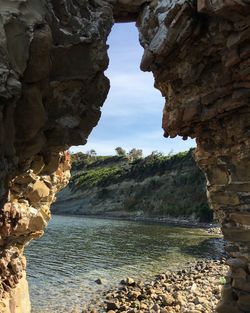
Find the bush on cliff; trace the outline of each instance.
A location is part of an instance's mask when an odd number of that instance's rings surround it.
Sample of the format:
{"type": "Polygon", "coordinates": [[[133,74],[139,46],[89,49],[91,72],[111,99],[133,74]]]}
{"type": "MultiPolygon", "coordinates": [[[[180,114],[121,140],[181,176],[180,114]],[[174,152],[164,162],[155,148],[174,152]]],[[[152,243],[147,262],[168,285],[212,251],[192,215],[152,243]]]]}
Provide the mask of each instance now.
{"type": "Polygon", "coordinates": [[[99,186],[107,184],[109,184],[111,181],[114,182],[114,180],[122,175],[123,171],[123,169],[117,166],[111,166],[113,167],[108,167],[92,169],[89,170],[84,172],[81,172],[80,177],[79,175],[72,178],[72,179],[77,187],[80,187],[91,188],[95,186],[99,186]]]}

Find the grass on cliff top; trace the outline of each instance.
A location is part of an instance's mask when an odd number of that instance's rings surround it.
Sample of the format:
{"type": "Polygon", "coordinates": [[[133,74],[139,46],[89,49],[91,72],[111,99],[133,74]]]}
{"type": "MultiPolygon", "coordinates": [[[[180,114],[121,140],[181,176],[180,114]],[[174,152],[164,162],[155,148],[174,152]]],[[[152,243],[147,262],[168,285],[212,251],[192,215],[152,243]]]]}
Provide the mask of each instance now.
{"type": "Polygon", "coordinates": [[[114,178],[121,175],[122,173],[122,168],[120,168],[116,166],[111,166],[113,167],[108,167],[92,169],[82,173],[78,178],[77,181],[77,185],[79,186],[92,187],[100,185],[105,185],[103,184],[109,183],[110,180],[114,180],[114,178]]]}
{"type": "Polygon", "coordinates": [[[184,164],[193,163],[193,149],[188,150],[190,151],[183,152],[173,155],[168,155],[166,156],[160,153],[154,153],[144,158],[140,158],[133,160],[130,159],[125,156],[87,156],[77,154],[72,156],[73,163],[72,166],[74,174],[71,179],[70,187],[73,189],[86,188],[91,188],[97,186],[106,186],[124,180],[129,179],[142,180],[152,175],[163,175],[166,170],[181,166],[184,164]]]}

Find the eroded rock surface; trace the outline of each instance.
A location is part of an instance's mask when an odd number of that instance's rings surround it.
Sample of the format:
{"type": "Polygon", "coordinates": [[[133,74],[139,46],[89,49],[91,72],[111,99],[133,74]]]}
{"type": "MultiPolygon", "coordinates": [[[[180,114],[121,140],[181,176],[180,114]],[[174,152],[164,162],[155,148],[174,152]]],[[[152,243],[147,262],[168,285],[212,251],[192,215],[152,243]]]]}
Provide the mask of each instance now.
{"type": "Polygon", "coordinates": [[[56,192],[68,183],[70,166],[68,156],[63,152],[73,144],[84,144],[90,132],[100,118],[100,108],[106,98],[109,88],[109,82],[103,73],[108,65],[107,48],[106,41],[113,22],[113,14],[111,4],[107,1],[46,1],[0,0],[0,167],[0,196],[2,208],[0,214],[0,243],[1,247],[0,266],[0,296],[4,298],[0,312],[28,313],[30,309],[19,303],[21,298],[28,298],[27,290],[18,299],[18,292],[14,291],[25,275],[25,259],[22,248],[32,239],[41,236],[50,218],[50,204],[54,201],[56,192]]]}
{"type": "Polygon", "coordinates": [[[142,70],[154,72],[156,87],[160,89],[166,100],[163,119],[163,126],[166,137],[180,135],[184,138],[190,136],[197,139],[196,160],[206,175],[208,196],[210,204],[221,221],[224,235],[229,242],[227,250],[232,258],[228,262],[231,268],[230,278],[224,290],[223,299],[218,308],[218,312],[250,312],[250,212],[250,131],[250,14],[250,4],[246,1],[220,1],[214,2],[198,0],[197,4],[189,1],[179,1],[167,2],[163,1],[153,2],[145,7],[141,14],[138,22],[141,42],[145,49],[141,65],[142,70]]]}
{"type": "MultiPolygon", "coordinates": [[[[0,26],[1,50],[0,66],[1,74],[0,96],[1,102],[1,123],[0,136],[2,148],[1,159],[3,183],[1,187],[1,198],[6,199],[6,186],[9,179],[17,173],[23,173],[32,168],[34,162],[39,158],[41,163],[46,166],[54,154],[67,149],[70,145],[84,143],[92,128],[96,125],[100,115],[100,108],[106,97],[109,87],[109,82],[103,73],[108,65],[107,49],[106,40],[113,21],[111,6],[107,1],[82,1],[81,3],[69,1],[7,1],[1,0],[0,26]]],[[[45,170],[50,174],[58,167],[58,161],[45,170]]]]}
{"type": "Polygon", "coordinates": [[[12,312],[18,312],[14,305],[16,296],[11,293],[24,277],[25,261],[22,249],[28,241],[41,235],[50,216],[49,207],[55,196],[55,192],[67,183],[69,176],[68,156],[63,152],[71,145],[83,144],[100,117],[100,108],[107,96],[109,84],[103,73],[108,65],[106,41],[114,19],[118,22],[135,20],[139,29],[141,43],[145,50],[141,65],[141,70],[153,72],[158,87],[166,99],[163,121],[166,136],[174,137],[178,135],[196,137],[198,146],[196,156],[199,165],[206,175],[208,184],[207,190],[210,203],[220,219],[225,237],[231,242],[227,249],[232,258],[228,261],[231,268],[231,277],[228,281],[218,312],[250,312],[250,236],[249,231],[250,217],[250,126],[250,4],[248,0],[209,1],[163,0],[144,1],[118,0],[41,0],[0,0],[0,171],[1,226],[0,291],[5,300],[1,302],[3,312],[9,312],[12,302],[12,312]]]}

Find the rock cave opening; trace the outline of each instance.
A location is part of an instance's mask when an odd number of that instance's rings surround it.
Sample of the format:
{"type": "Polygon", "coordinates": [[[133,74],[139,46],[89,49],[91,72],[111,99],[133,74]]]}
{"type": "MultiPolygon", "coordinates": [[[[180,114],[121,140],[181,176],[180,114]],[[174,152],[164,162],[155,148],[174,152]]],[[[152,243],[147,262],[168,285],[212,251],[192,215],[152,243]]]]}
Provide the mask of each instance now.
{"type": "MultiPolygon", "coordinates": [[[[94,150],[100,155],[110,155],[115,154],[115,148],[121,146],[127,151],[136,148],[142,149],[145,156],[157,150],[166,154],[185,151],[195,146],[195,142],[191,139],[183,141],[181,137],[174,139],[165,139],[161,128],[164,99],[158,90],[153,88],[154,82],[152,74],[141,72],[139,68],[143,50],[138,41],[139,34],[135,24],[131,23],[119,23],[114,25],[108,40],[109,66],[105,74],[110,80],[110,91],[102,109],[102,117],[90,135],[86,145],[71,147],[72,153],[94,150]]],[[[64,194],[59,192],[57,196],[59,205],[52,205],[52,224],[45,232],[44,236],[38,241],[32,241],[26,252],[28,266],[27,271],[32,305],[34,310],[46,312],[50,310],[67,310],[69,305],[79,308],[83,301],[83,294],[86,298],[96,293],[95,286],[91,287],[91,282],[99,275],[105,275],[98,272],[98,266],[93,262],[97,269],[91,267],[89,258],[85,254],[78,252],[79,262],[75,262],[75,251],[81,249],[70,235],[67,236],[65,232],[69,230],[70,223],[80,230],[85,232],[72,217],[67,217],[68,221],[59,218],[53,221],[53,213],[60,214],[81,214],[82,206],[65,200],[64,194]],[[85,277],[72,281],[72,277],[80,274],[82,265],[87,269],[91,268],[93,273],[84,272],[85,277]],[[59,264],[62,269],[61,277],[57,277],[56,268],[59,264]],[[68,239],[60,244],[60,237],[64,234],[68,239]],[[43,298],[45,289],[49,291],[46,299],[43,298]],[[58,302],[58,297],[65,295],[63,301],[58,302]],[[65,231],[60,228],[60,224],[65,225],[65,231]],[[67,209],[61,204],[63,200],[66,204],[67,209]],[[70,243],[74,248],[68,250],[70,243]],[[65,257],[65,248],[68,252],[65,257]],[[38,263],[40,270],[37,272],[38,263]],[[56,249],[53,247],[56,241],[56,249]],[[45,245],[45,251],[42,250],[45,245]],[[62,282],[65,288],[61,286],[62,282]],[[53,275],[49,274],[54,271],[53,275]]],[[[96,246],[94,235],[88,234],[92,239],[93,248],[88,245],[91,252],[96,246]]],[[[81,241],[84,251],[86,242],[81,241]]],[[[93,234],[95,230],[96,225],[93,225],[93,234]]],[[[90,209],[87,214],[92,214],[90,209]]]]}
{"type": "Polygon", "coordinates": [[[101,109],[102,114],[97,126],[93,130],[90,135],[87,143],[83,146],[71,147],[72,153],[94,150],[100,155],[110,155],[115,154],[115,148],[120,146],[124,148],[127,152],[134,148],[138,148],[143,150],[144,155],[148,155],[153,151],[159,151],[167,154],[171,152],[176,153],[188,150],[197,146],[195,140],[190,139],[183,141],[181,137],[167,140],[163,137],[163,131],[161,127],[162,121],[162,113],[165,99],[158,90],[154,88],[154,79],[151,73],[143,73],[140,69],[140,65],[143,53],[143,49],[139,42],[139,32],[134,22],[114,23],[108,38],[107,44],[109,45],[108,53],[109,59],[109,66],[105,73],[110,81],[110,89],[105,103],[101,109]]]}
{"type": "Polygon", "coordinates": [[[197,139],[196,161],[206,176],[208,200],[221,222],[223,234],[229,243],[226,248],[229,255],[228,264],[230,268],[224,288],[221,302],[217,309],[217,313],[248,313],[250,309],[250,252],[249,237],[250,149],[249,72],[250,40],[249,23],[250,7],[247,1],[175,1],[118,0],[114,1],[97,0],[89,1],[20,1],[1,1],[0,22],[1,51],[0,56],[1,79],[0,84],[1,113],[0,136],[1,183],[0,187],[1,205],[1,256],[0,260],[1,274],[0,286],[1,294],[1,310],[5,313],[30,313],[29,297],[25,271],[26,265],[24,249],[29,240],[41,237],[51,216],[50,207],[57,192],[68,183],[70,176],[69,155],[65,152],[69,147],[85,142],[100,118],[100,108],[106,99],[110,84],[104,73],[108,65],[106,41],[114,21],[136,21],[144,51],[140,69],[153,73],[156,87],[166,99],[163,115],[163,126],[166,137],[174,138],[178,135],[185,139],[189,136],[197,139]]]}

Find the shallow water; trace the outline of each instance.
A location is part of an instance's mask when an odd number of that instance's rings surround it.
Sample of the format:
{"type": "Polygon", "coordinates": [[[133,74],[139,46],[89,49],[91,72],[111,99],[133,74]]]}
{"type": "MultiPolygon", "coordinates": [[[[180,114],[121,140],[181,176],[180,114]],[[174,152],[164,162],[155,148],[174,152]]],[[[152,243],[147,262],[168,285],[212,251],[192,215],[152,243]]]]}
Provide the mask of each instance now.
{"type": "Polygon", "coordinates": [[[137,278],[146,278],[170,268],[177,268],[181,264],[199,258],[209,258],[220,254],[223,243],[206,236],[202,230],[172,227],[156,224],[148,224],[140,222],[101,219],[81,217],[72,217],[54,216],[44,236],[40,239],[32,242],[26,250],[28,265],[27,269],[32,303],[32,313],[43,313],[47,312],[54,313],[66,313],[81,308],[84,303],[88,303],[89,299],[99,295],[102,288],[118,283],[123,278],[129,276],[137,278]],[[101,278],[105,283],[101,287],[94,282],[97,278],[101,278]]]}

